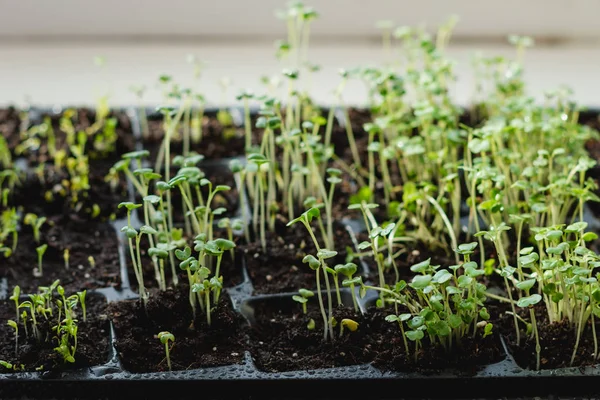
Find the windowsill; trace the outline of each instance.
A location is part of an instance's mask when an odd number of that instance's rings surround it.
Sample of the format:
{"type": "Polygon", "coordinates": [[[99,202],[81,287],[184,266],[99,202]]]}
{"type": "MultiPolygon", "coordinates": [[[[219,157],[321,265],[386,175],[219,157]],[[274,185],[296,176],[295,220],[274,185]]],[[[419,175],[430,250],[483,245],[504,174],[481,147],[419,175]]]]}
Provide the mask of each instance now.
{"type": "MultiPolygon", "coordinates": [[[[160,104],[161,93],[156,84],[159,74],[169,74],[184,87],[193,84],[193,69],[186,61],[186,54],[194,54],[207,63],[199,86],[207,101],[214,105],[235,103],[234,97],[241,88],[250,88],[259,93],[264,92],[258,80],[263,75],[279,74],[283,67],[275,58],[272,43],[211,43],[194,45],[188,42],[135,44],[93,43],[54,44],[46,43],[0,43],[0,104],[21,104],[28,101],[36,105],[77,104],[93,104],[96,95],[110,89],[112,106],[136,105],[136,99],[129,89],[132,85],[146,84],[150,87],[143,101],[149,104],[160,104]],[[229,77],[233,85],[224,96],[218,81],[225,76],[229,77]],[[107,63],[102,71],[93,65],[93,57],[103,55],[107,63]]],[[[572,44],[552,47],[529,48],[525,62],[526,80],[529,92],[541,100],[544,92],[564,84],[574,89],[574,97],[581,105],[600,107],[600,96],[593,82],[597,81],[597,67],[600,63],[600,45],[588,44],[572,44]]],[[[311,45],[310,60],[321,65],[323,70],[313,76],[311,93],[318,104],[327,104],[333,101],[332,92],[339,82],[338,69],[365,65],[381,65],[384,56],[379,46],[363,42],[355,45],[330,43],[311,45]]],[[[469,104],[473,91],[473,73],[469,59],[479,50],[488,55],[514,56],[514,49],[503,45],[452,45],[448,50],[448,56],[457,62],[455,70],[458,80],[453,93],[458,104],[469,104]]],[[[365,88],[361,82],[349,82],[342,96],[347,104],[359,105],[365,102],[365,88]]]]}

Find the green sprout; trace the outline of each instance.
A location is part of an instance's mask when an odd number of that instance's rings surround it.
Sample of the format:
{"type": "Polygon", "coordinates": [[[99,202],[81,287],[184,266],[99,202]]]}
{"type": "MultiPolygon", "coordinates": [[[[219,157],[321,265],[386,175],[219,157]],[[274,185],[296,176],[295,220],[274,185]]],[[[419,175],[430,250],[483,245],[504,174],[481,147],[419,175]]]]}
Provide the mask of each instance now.
{"type": "Polygon", "coordinates": [[[344,330],[346,327],[349,331],[354,332],[358,329],[359,325],[357,322],[351,319],[346,318],[341,320],[340,325],[340,332],[339,336],[342,337],[344,330]]]}
{"type": "MultiPolygon", "coordinates": [[[[356,277],[353,277],[357,270],[357,265],[353,263],[348,263],[344,264],[339,264],[335,266],[335,270],[338,276],[341,275],[347,278],[342,281],[342,287],[347,287],[351,289],[352,293],[353,304],[355,312],[359,311],[358,305],[355,294],[355,286],[358,285],[360,286],[362,282],[362,278],[360,276],[356,277]]],[[[336,280],[337,282],[337,276],[336,280]]]]}
{"type": "Polygon", "coordinates": [[[78,297],[80,306],[81,306],[82,310],[83,322],[86,322],[87,318],[86,306],[85,302],[87,291],[88,290],[84,290],[76,293],[78,297]]]}
{"type": "Polygon", "coordinates": [[[127,210],[127,225],[122,227],[121,231],[123,232],[127,238],[129,247],[131,260],[138,285],[138,292],[145,308],[148,300],[148,294],[145,288],[143,274],[143,269],[141,261],[140,246],[142,233],[134,229],[131,224],[131,212],[136,209],[142,207],[142,205],[129,202],[124,202],[119,204],[119,208],[125,207],[127,210]],[[135,238],[135,251],[133,242],[135,238]]]}
{"type": "Polygon", "coordinates": [[[70,250],[67,248],[65,248],[63,252],[63,258],[66,271],[67,270],[70,268],[70,250]]]}
{"type": "Polygon", "coordinates": [[[295,295],[291,298],[295,301],[301,304],[302,306],[303,313],[306,314],[307,312],[307,305],[308,299],[314,296],[314,292],[311,291],[306,289],[300,289],[298,295],[295,295]]]}
{"type": "Polygon", "coordinates": [[[46,221],[46,217],[39,217],[32,213],[27,213],[24,218],[23,222],[27,225],[31,226],[33,230],[34,238],[35,242],[39,244],[40,240],[40,230],[43,225],[46,221]]]}
{"type": "Polygon", "coordinates": [[[20,292],[21,294],[20,288],[17,284],[13,290],[13,294],[8,298],[15,303],[16,315],[16,322],[19,323],[19,306],[20,292]]]}
{"type": "Polygon", "coordinates": [[[35,277],[43,277],[42,260],[44,255],[48,247],[47,243],[42,245],[38,246],[36,249],[37,257],[38,261],[37,268],[34,269],[33,273],[35,277]]]}
{"type": "Polygon", "coordinates": [[[172,369],[170,355],[170,349],[171,351],[173,345],[169,346],[169,342],[172,342],[174,344],[175,339],[174,335],[167,331],[163,331],[157,334],[157,336],[161,343],[164,344],[165,353],[167,361],[169,371],[173,370],[172,369]]]}

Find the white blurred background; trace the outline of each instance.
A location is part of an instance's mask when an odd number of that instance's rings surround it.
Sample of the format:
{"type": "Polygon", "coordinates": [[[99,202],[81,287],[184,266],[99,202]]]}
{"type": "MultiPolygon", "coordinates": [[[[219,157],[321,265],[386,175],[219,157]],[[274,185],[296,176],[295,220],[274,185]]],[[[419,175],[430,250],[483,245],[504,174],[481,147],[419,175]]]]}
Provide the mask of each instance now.
{"type": "MultiPolygon", "coordinates": [[[[211,1],[105,0],[97,2],[77,0],[0,0],[0,104],[21,104],[29,102],[38,105],[70,104],[75,105],[93,104],[99,91],[110,90],[112,105],[132,105],[137,101],[130,89],[131,85],[145,85],[149,87],[143,101],[154,105],[162,100],[156,85],[159,74],[168,74],[183,85],[192,84],[193,68],[185,59],[191,53],[205,63],[200,87],[211,105],[231,103],[240,88],[258,88],[261,75],[277,75],[282,68],[275,57],[273,40],[285,38],[285,23],[275,17],[275,11],[286,7],[286,0],[227,0],[211,1]],[[218,82],[226,76],[231,82],[231,88],[224,93],[218,82]],[[93,61],[98,55],[106,59],[103,67],[96,66],[93,61]]],[[[505,42],[508,34],[532,35],[537,44],[525,56],[526,78],[531,94],[540,97],[547,91],[564,84],[572,88],[579,104],[600,107],[600,23],[600,0],[420,0],[416,1],[394,0],[308,0],[304,3],[315,8],[321,16],[312,24],[309,58],[323,68],[313,79],[313,95],[319,104],[329,103],[338,81],[337,70],[362,65],[376,65],[383,61],[380,34],[375,25],[380,19],[391,20],[396,25],[424,25],[433,31],[452,14],[459,18],[447,55],[457,62],[458,82],[453,92],[457,102],[465,105],[473,94],[471,59],[475,53],[513,57],[515,51],[505,42]]],[[[363,87],[357,82],[346,87],[344,97],[347,103],[359,105],[365,100],[363,87]]]]}

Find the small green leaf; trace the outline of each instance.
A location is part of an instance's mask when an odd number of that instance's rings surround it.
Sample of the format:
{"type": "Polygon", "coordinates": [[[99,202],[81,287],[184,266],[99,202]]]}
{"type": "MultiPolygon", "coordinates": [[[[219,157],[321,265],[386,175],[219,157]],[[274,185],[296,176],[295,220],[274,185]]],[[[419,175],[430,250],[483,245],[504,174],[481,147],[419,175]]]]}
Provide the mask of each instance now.
{"type": "Polygon", "coordinates": [[[236,244],[232,241],[220,238],[214,240],[215,243],[218,247],[220,249],[223,251],[227,251],[232,249],[236,247],[236,244]]]}
{"type": "Polygon", "coordinates": [[[351,279],[347,279],[343,280],[342,285],[344,287],[349,287],[359,285],[363,284],[362,283],[362,277],[359,276],[351,279]]]}
{"type": "Polygon", "coordinates": [[[191,248],[188,246],[187,246],[183,249],[185,250],[178,250],[180,249],[175,250],[175,256],[176,256],[178,260],[184,260],[190,257],[191,255],[191,248]]]}
{"type": "Polygon", "coordinates": [[[318,251],[317,256],[320,259],[324,259],[322,260],[329,259],[334,257],[339,253],[336,251],[326,249],[322,249],[318,251]]]}
{"type": "Polygon", "coordinates": [[[455,314],[452,314],[448,316],[448,323],[452,329],[455,329],[459,327],[463,324],[463,322],[459,315],[455,314]]]}
{"type": "Polygon", "coordinates": [[[588,227],[588,223],[583,221],[579,221],[581,222],[576,222],[567,226],[564,231],[570,233],[580,232],[584,230],[588,227]]]}
{"type": "Polygon", "coordinates": [[[471,254],[477,246],[479,244],[476,242],[470,242],[472,243],[460,244],[458,247],[457,252],[460,254],[471,254]]]}
{"type": "Polygon", "coordinates": [[[393,315],[393,314],[385,317],[385,320],[388,322],[396,322],[400,319],[399,318],[397,315],[393,315]]]}
{"type": "Polygon", "coordinates": [[[151,226],[145,225],[140,228],[140,232],[147,235],[158,235],[159,232],[151,226]]]}
{"type": "Polygon", "coordinates": [[[293,297],[292,295],[292,299],[297,302],[301,304],[303,304],[307,303],[308,299],[304,297],[298,295],[294,295],[293,297]]]}
{"type": "Polygon", "coordinates": [[[314,270],[317,270],[320,266],[320,261],[315,258],[314,256],[310,255],[305,255],[302,261],[304,263],[308,263],[309,267],[314,270]]]}
{"type": "Polygon", "coordinates": [[[406,331],[405,334],[408,339],[412,341],[417,341],[423,339],[424,335],[423,331],[419,330],[412,330],[410,331],[406,331]]]}
{"type": "Polygon", "coordinates": [[[516,286],[518,289],[526,291],[531,289],[534,285],[536,283],[536,279],[534,278],[530,279],[529,279],[517,283],[516,286]]]}
{"type": "Polygon", "coordinates": [[[432,280],[436,283],[442,284],[452,279],[453,276],[449,271],[445,270],[438,270],[434,275],[432,280]]]}
{"type": "Polygon", "coordinates": [[[357,269],[357,265],[354,263],[348,263],[344,264],[340,264],[335,266],[335,269],[337,273],[347,277],[349,278],[353,276],[356,273],[357,269]]]}
{"type": "Polygon", "coordinates": [[[457,294],[462,295],[463,291],[460,289],[456,287],[452,286],[448,286],[446,289],[446,292],[447,290],[448,294],[453,295],[457,294]]]}
{"type": "Polygon", "coordinates": [[[483,336],[484,338],[492,334],[493,332],[492,333],[493,328],[493,324],[488,322],[484,327],[484,332],[483,336]]]}
{"type": "Polygon", "coordinates": [[[542,297],[538,294],[534,294],[526,297],[522,297],[522,298],[518,300],[517,305],[522,308],[524,308],[532,306],[538,303],[542,300],[542,297]]]}
{"type": "Polygon", "coordinates": [[[309,298],[314,296],[314,292],[310,290],[304,289],[299,289],[299,293],[302,297],[307,298],[309,298]]]}
{"type": "Polygon", "coordinates": [[[490,319],[490,315],[486,308],[484,306],[479,312],[480,317],[484,320],[488,320],[490,319]]]}
{"type": "Polygon", "coordinates": [[[143,198],[144,202],[148,202],[154,204],[156,204],[160,202],[160,197],[156,195],[148,195],[143,198]]]}
{"type": "Polygon", "coordinates": [[[473,282],[473,278],[469,277],[471,276],[464,275],[460,275],[457,280],[458,286],[460,288],[466,288],[473,282]]]}
{"type": "Polygon", "coordinates": [[[421,262],[410,267],[411,271],[417,273],[425,273],[428,269],[430,265],[431,259],[432,258],[429,258],[421,262]]]}
{"type": "Polygon", "coordinates": [[[586,232],[586,233],[582,235],[582,239],[587,242],[589,242],[598,239],[598,235],[596,233],[592,232],[586,232]]]}
{"type": "Polygon", "coordinates": [[[415,289],[422,290],[426,288],[430,284],[432,280],[432,276],[430,275],[418,275],[420,276],[415,276],[412,280],[410,286],[415,289]]]}
{"type": "Polygon", "coordinates": [[[429,325],[429,328],[433,330],[438,336],[443,337],[450,335],[451,331],[450,327],[446,321],[442,320],[439,320],[429,325]]]}
{"type": "Polygon", "coordinates": [[[371,247],[371,243],[367,241],[363,241],[357,246],[358,248],[358,250],[364,250],[370,247],[371,247]]]}
{"type": "Polygon", "coordinates": [[[148,249],[148,255],[151,257],[157,257],[163,259],[169,258],[168,257],[169,253],[165,250],[154,247],[152,247],[148,249]]]}

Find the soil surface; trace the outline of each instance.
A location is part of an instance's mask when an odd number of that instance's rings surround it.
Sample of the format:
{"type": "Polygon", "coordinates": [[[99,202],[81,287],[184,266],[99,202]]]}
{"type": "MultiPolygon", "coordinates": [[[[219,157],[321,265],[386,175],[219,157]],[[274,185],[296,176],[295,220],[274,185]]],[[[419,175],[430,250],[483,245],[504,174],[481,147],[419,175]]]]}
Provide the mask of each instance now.
{"type": "MultiPolygon", "coordinates": [[[[247,270],[256,294],[295,292],[301,288],[312,289],[316,288],[315,273],[302,260],[306,254],[310,254],[316,257],[316,249],[306,228],[300,223],[287,227],[282,223],[278,223],[274,233],[269,232],[266,237],[266,253],[263,249],[260,240],[239,247],[239,252],[245,257],[247,270]]],[[[334,224],[334,233],[337,256],[327,262],[330,267],[346,262],[347,248],[355,249],[352,238],[344,226],[340,224],[334,224]]],[[[319,241],[319,230],[314,230],[319,241]]],[[[362,273],[360,268],[356,276],[362,273]]],[[[356,262],[359,267],[360,263],[356,262]]]]}
{"type": "MultiPolygon", "coordinates": [[[[190,146],[190,151],[194,151],[200,154],[204,155],[205,159],[217,159],[244,156],[245,144],[245,132],[243,127],[227,126],[223,126],[216,117],[216,113],[205,113],[202,123],[202,139],[198,142],[191,141],[190,146]]],[[[143,148],[150,151],[150,160],[153,164],[159,153],[160,149],[165,133],[163,125],[162,115],[150,115],[148,119],[149,136],[143,140],[143,148]]],[[[171,155],[182,154],[183,148],[183,130],[181,130],[173,139],[170,146],[171,155]]]]}
{"type": "Polygon", "coordinates": [[[48,244],[47,249],[42,258],[42,269],[43,275],[39,277],[34,276],[34,270],[38,265],[38,258],[36,250],[37,244],[34,239],[33,232],[30,226],[24,224],[19,235],[17,248],[11,257],[2,260],[1,276],[6,278],[11,292],[13,286],[20,285],[22,293],[31,293],[36,291],[38,286],[49,285],[58,278],[66,291],[75,291],[113,286],[120,287],[120,265],[118,251],[119,242],[113,227],[107,223],[83,223],[71,220],[65,217],[54,217],[48,219],[47,223],[41,227],[40,244],[48,244]],[[64,253],[65,249],[69,249],[69,269],[65,267],[64,253]],[[89,257],[93,257],[94,266],[91,266],[89,257]]]}
{"type": "MultiPolygon", "coordinates": [[[[107,360],[108,339],[107,312],[114,323],[117,335],[116,347],[126,370],[133,372],[166,371],[165,347],[156,336],[160,331],[170,331],[176,338],[170,352],[174,370],[180,370],[241,363],[245,350],[250,350],[259,369],[272,372],[300,370],[370,363],[383,370],[434,373],[447,368],[469,376],[484,366],[505,359],[499,337],[504,339],[516,361],[523,368],[536,369],[535,341],[521,324],[521,345],[517,346],[512,316],[505,314],[511,308],[490,302],[494,334],[487,338],[466,338],[450,351],[426,344],[416,355],[412,341],[407,354],[398,324],[385,322],[388,311],[369,307],[365,315],[357,314],[350,303],[334,309],[336,321],[347,317],[359,323],[356,332],[346,330],[340,338],[340,325],[335,328],[335,342],[323,343],[323,319],[318,309],[316,296],[308,301],[308,314],[289,296],[250,299],[248,303],[254,310],[252,327],[233,308],[225,291],[212,314],[212,324],[209,328],[204,316],[199,312],[193,326],[186,273],[176,266],[181,285],[158,293],[151,260],[146,254],[148,244],[144,238],[141,245],[145,284],[152,292],[146,312],[138,301],[125,301],[111,304],[106,312],[104,302],[88,296],[88,315],[96,315],[80,327],[78,358],[75,365],[63,366],[55,350],[55,341],[43,346],[27,342],[22,330],[19,362],[31,371],[43,364],[44,370],[101,365],[107,360]],[[315,329],[306,327],[312,318],[315,329]]],[[[46,143],[26,155],[32,167],[46,163],[39,176],[32,172],[9,196],[9,206],[18,206],[20,213],[32,212],[50,219],[42,229],[40,243],[49,244],[43,259],[43,278],[33,277],[37,265],[36,244],[30,227],[22,225],[17,250],[11,258],[1,259],[0,276],[10,292],[18,284],[24,294],[59,279],[68,292],[109,286],[120,287],[118,239],[108,220],[126,215],[117,205],[128,198],[125,180],[122,176],[112,184],[104,179],[111,166],[125,153],[135,149],[131,123],[124,113],[116,111],[118,140],[115,151],[103,155],[94,151],[90,140],[90,190],[75,200],[64,185],[67,174],[54,168],[46,143]],[[69,268],[65,268],[64,251],[70,250],[69,268]],[[98,205],[99,214],[94,216],[94,204],[98,205]]],[[[280,207],[275,233],[267,233],[266,252],[258,239],[247,245],[238,237],[235,260],[225,254],[221,266],[225,288],[242,283],[244,262],[256,294],[295,293],[301,288],[316,290],[315,274],[302,260],[306,254],[317,255],[310,236],[301,223],[286,228],[285,207],[280,207]]],[[[568,368],[576,339],[574,329],[566,321],[550,324],[542,306],[534,308],[540,333],[541,368],[568,368]]],[[[211,160],[244,155],[244,127],[224,127],[213,113],[207,113],[202,123],[204,136],[201,142],[192,144],[191,149],[211,160]]],[[[424,243],[413,243],[397,258],[398,276],[392,268],[385,271],[386,284],[393,284],[398,278],[410,281],[414,276],[409,267],[430,257],[434,265],[448,266],[455,263],[453,252],[447,254],[424,243]]],[[[237,216],[239,197],[234,178],[226,163],[203,169],[212,183],[229,185],[233,190],[219,193],[211,208],[224,207],[228,210],[219,217],[237,216]]],[[[362,220],[361,212],[346,210],[361,185],[347,172],[343,172],[343,182],[336,187],[333,208],[335,219],[349,218],[362,220]]],[[[370,110],[349,109],[350,120],[363,165],[367,165],[368,136],[362,126],[373,119],[370,110]]],[[[332,143],[341,162],[330,164],[342,169],[353,161],[344,126],[335,121],[332,133],[332,143]]],[[[19,114],[13,109],[0,110],[0,131],[13,150],[19,140],[19,114]]],[[[592,328],[589,323],[582,333],[573,366],[596,365],[592,328]]],[[[327,263],[331,267],[347,261],[348,247],[354,249],[353,241],[343,225],[335,222],[335,249],[340,253],[327,263]]],[[[163,135],[160,119],[150,118],[150,137],[143,141],[152,161],[156,158],[163,135]]],[[[14,330],[1,324],[4,333],[0,348],[0,359],[14,361],[14,330]]],[[[94,121],[94,110],[77,109],[74,123],[76,130],[88,128],[94,121]]],[[[177,226],[183,227],[183,212],[178,191],[173,191],[174,220],[177,226]]],[[[365,257],[371,273],[366,275],[358,261],[359,271],[365,281],[380,282],[373,258],[365,257]]],[[[59,116],[50,114],[50,120],[57,135],[57,148],[65,148],[66,134],[60,130],[59,116]]],[[[391,169],[395,191],[391,199],[402,200],[402,181],[397,170],[391,169]]],[[[14,308],[8,302],[0,304],[1,321],[15,319],[14,308]]],[[[592,139],[585,146],[593,158],[600,161],[600,140],[592,139]]],[[[490,288],[503,288],[502,278],[495,274],[481,278],[490,288]]],[[[132,291],[138,289],[127,246],[124,246],[132,291]]],[[[381,173],[378,167],[375,202],[383,204],[381,173]]],[[[582,123],[600,129],[600,119],[582,114],[582,123]]],[[[471,126],[479,124],[481,117],[464,115],[459,120],[471,126]]],[[[388,220],[388,209],[373,209],[376,221],[388,220]]],[[[176,137],[171,146],[173,156],[182,152],[182,141],[176,137]]],[[[261,143],[262,129],[253,128],[253,144],[261,143]]],[[[498,258],[490,243],[486,242],[486,258],[498,258]]],[[[590,170],[589,176],[600,182],[600,168],[590,170]]],[[[166,280],[172,282],[169,263],[165,267],[166,280]]],[[[529,320],[528,310],[518,310],[524,319],[529,320]]],[[[600,212],[599,204],[589,203],[593,210],[600,212]]],[[[479,248],[470,258],[478,261],[479,248]]],[[[367,239],[363,232],[357,243],[367,239]]],[[[320,238],[319,228],[314,228],[315,235],[320,238]]],[[[458,243],[467,242],[462,234],[458,243]]],[[[514,242],[511,230],[508,242],[514,242]]]]}
{"type": "MultiPolygon", "coordinates": [[[[38,319],[38,325],[44,341],[40,343],[32,336],[32,326],[30,320],[27,324],[30,337],[26,334],[22,318],[19,323],[19,338],[18,355],[15,357],[15,330],[5,323],[0,324],[0,359],[11,363],[19,367],[23,365],[23,371],[56,371],[70,369],[78,369],[102,365],[109,361],[109,342],[110,328],[106,313],[106,299],[102,295],[88,293],[85,300],[86,308],[86,321],[84,322],[80,305],[78,305],[76,318],[78,322],[77,345],[74,364],[63,362],[63,357],[53,349],[59,344],[50,326],[57,322],[50,316],[48,321],[38,319]]],[[[2,301],[0,305],[0,321],[16,320],[15,305],[13,301],[2,301]]],[[[2,373],[13,372],[4,367],[0,367],[2,373]]],[[[66,291],[65,296],[69,296],[75,292],[66,291]]]]}
{"type": "MultiPolygon", "coordinates": [[[[540,369],[546,369],[567,368],[571,366],[570,362],[575,346],[577,336],[575,326],[570,324],[566,319],[559,322],[550,323],[545,307],[540,303],[534,307],[538,329],[541,349],[540,356],[540,369]]],[[[499,325],[502,333],[506,338],[511,353],[520,367],[535,370],[537,362],[536,345],[535,337],[527,333],[524,325],[519,323],[521,343],[518,347],[513,316],[505,313],[511,311],[510,307],[503,304],[497,308],[499,325]]],[[[579,367],[599,364],[594,358],[594,336],[590,321],[582,332],[574,361],[572,366],[579,367]]],[[[530,314],[528,310],[519,309],[517,313],[529,322],[530,314]]],[[[596,331],[600,333],[600,325],[596,319],[596,331]]]]}
{"type": "Polygon", "coordinates": [[[22,207],[25,212],[30,212],[40,216],[67,216],[85,221],[104,221],[125,216],[125,210],[117,208],[119,203],[128,199],[126,182],[122,178],[113,186],[105,180],[105,175],[95,173],[91,171],[89,175],[89,189],[77,192],[69,188],[69,174],[63,169],[57,169],[52,166],[45,166],[42,178],[33,172],[28,174],[23,181],[15,186],[14,195],[10,197],[9,205],[22,207]]]}
{"type": "Polygon", "coordinates": [[[203,314],[199,311],[191,329],[192,313],[188,298],[188,288],[182,285],[178,290],[168,289],[165,293],[152,292],[145,311],[139,301],[123,301],[109,305],[109,314],[114,324],[117,337],[115,346],[126,370],[132,372],[148,372],[169,370],[165,354],[165,347],[156,336],[160,331],[168,331],[174,335],[175,341],[170,348],[170,356],[173,370],[183,370],[241,363],[246,349],[246,320],[232,309],[231,303],[226,293],[223,291],[218,306],[212,310],[211,325],[208,325],[203,314]]]}
{"type": "MultiPolygon", "coordinates": [[[[117,122],[115,129],[115,133],[117,136],[113,151],[101,151],[95,147],[94,142],[97,133],[89,137],[86,146],[86,155],[88,155],[91,163],[95,160],[111,160],[114,164],[120,157],[120,155],[134,150],[135,146],[135,140],[132,129],[131,121],[125,112],[114,110],[108,114],[107,119],[115,118],[117,122]]],[[[51,113],[42,114],[39,121],[32,121],[32,124],[46,123],[48,118],[54,132],[56,139],[56,150],[68,150],[67,135],[65,131],[61,129],[61,120],[63,112],[59,114],[51,113]]],[[[84,131],[90,127],[95,123],[96,114],[95,110],[84,108],[77,108],[71,120],[74,128],[75,132],[84,131]]],[[[48,144],[47,139],[42,139],[39,148],[27,150],[23,155],[29,159],[33,164],[50,162],[54,159],[49,153],[48,144]]]]}
{"type": "Polygon", "coordinates": [[[364,315],[358,314],[351,307],[337,307],[334,312],[334,317],[339,323],[343,318],[348,318],[358,323],[358,329],[354,332],[345,329],[341,337],[339,324],[334,330],[335,341],[323,343],[323,318],[316,306],[317,300],[309,299],[308,314],[303,314],[300,304],[285,299],[258,300],[253,303],[255,322],[252,327],[251,336],[251,352],[258,368],[265,371],[274,372],[334,367],[372,363],[383,370],[434,373],[446,368],[452,368],[466,375],[473,374],[481,367],[502,360],[504,356],[497,336],[491,336],[485,339],[465,339],[462,344],[449,353],[440,348],[427,346],[419,351],[415,362],[414,345],[408,343],[411,354],[407,357],[401,334],[398,325],[386,322],[385,318],[390,312],[371,309],[364,315]],[[315,321],[315,328],[311,330],[307,327],[311,319],[315,321]]]}

